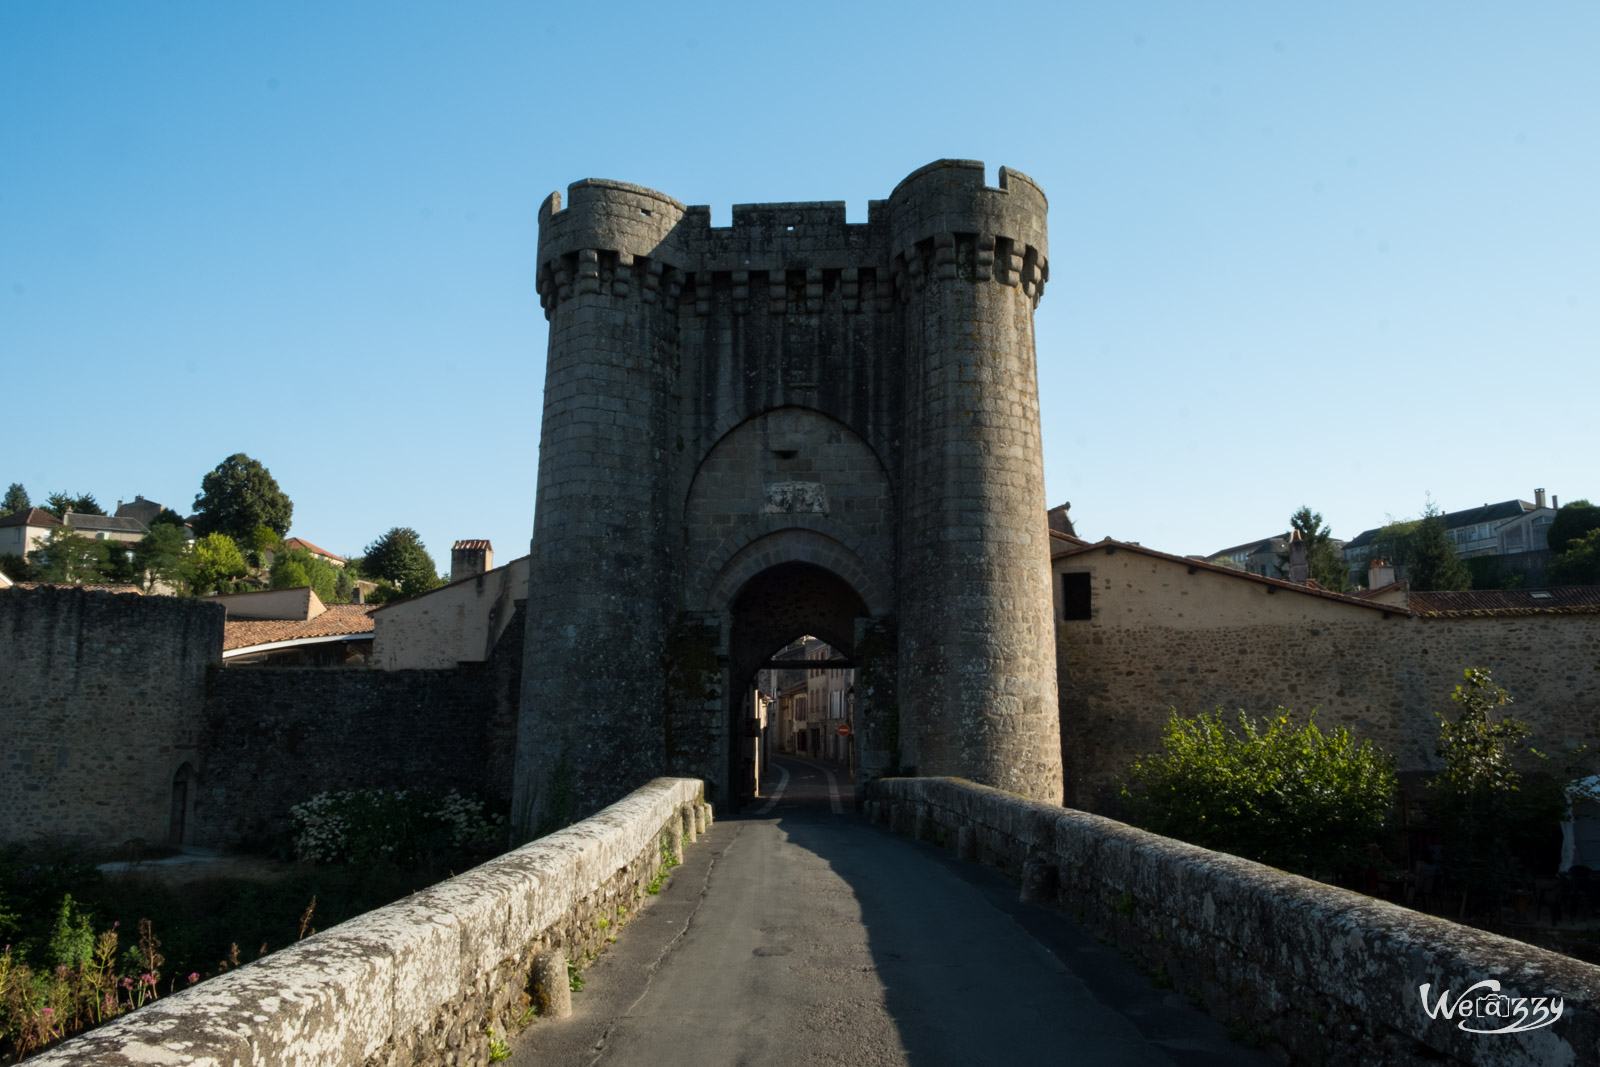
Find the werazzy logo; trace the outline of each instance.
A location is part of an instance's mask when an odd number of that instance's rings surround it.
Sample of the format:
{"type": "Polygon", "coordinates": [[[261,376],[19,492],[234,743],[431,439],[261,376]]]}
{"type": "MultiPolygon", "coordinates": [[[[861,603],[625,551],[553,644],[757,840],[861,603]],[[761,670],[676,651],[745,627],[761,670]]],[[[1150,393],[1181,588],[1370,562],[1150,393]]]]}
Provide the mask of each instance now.
{"type": "Polygon", "coordinates": [[[1456,1019],[1460,1030],[1482,1034],[1503,1034],[1523,1032],[1550,1025],[1563,1015],[1564,999],[1559,997],[1515,997],[1501,993],[1501,983],[1494,979],[1485,979],[1474,984],[1452,1002],[1450,989],[1441,990],[1431,1007],[1429,1003],[1430,983],[1418,987],[1423,1009],[1430,1018],[1456,1019]]]}

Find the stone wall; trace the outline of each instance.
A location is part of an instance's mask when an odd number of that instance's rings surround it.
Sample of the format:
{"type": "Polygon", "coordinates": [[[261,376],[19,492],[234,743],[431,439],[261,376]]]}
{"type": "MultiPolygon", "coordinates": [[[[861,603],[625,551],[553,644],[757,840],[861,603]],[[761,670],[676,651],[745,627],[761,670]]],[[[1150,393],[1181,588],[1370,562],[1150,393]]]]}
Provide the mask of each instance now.
{"type": "Polygon", "coordinates": [[[465,664],[456,669],[398,671],[268,667],[220,669],[212,672],[205,713],[204,760],[196,804],[198,843],[223,847],[256,840],[281,828],[287,809],[321,791],[366,788],[422,788],[485,793],[502,803],[510,802],[522,644],[521,611],[517,612],[487,664],[465,664]]]}
{"type": "Polygon", "coordinates": [[[1467,667],[1487,667],[1515,699],[1511,711],[1531,724],[1540,750],[1556,753],[1577,745],[1600,746],[1600,614],[1546,614],[1443,618],[1411,616],[1402,609],[1357,605],[1175,559],[1154,557],[1126,549],[1108,553],[1097,548],[1057,560],[1057,664],[1068,803],[1090,810],[1113,810],[1117,791],[1113,780],[1140,754],[1156,751],[1171,708],[1186,716],[1220,708],[1263,715],[1282,705],[1303,714],[1319,707],[1319,725],[1342,725],[1395,755],[1401,773],[1434,771],[1439,712],[1453,713],[1449,694],[1467,667]],[[1087,571],[1093,576],[1092,619],[1063,620],[1061,575],[1087,571]]]}
{"type": "Polygon", "coordinates": [[[582,961],[587,951],[599,951],[618,920],[648,901],[646,888],[660,873],[667,851],[676,856],[709,825],[710,812],[696,780],[658,779],[593,817],[402,900],[331,928],[286,949],[172,995],[30,1060],[42,1067],[80,1065],[265,1063],[287,1067],[395,1067],[406,1065],[481,1067],[491,1061],[491,1043],[529,1024],[535,966],[566,984],[565,960],[582,961]]]}
{"type": "MultiPolygon", "coordinates": [[[[1600,967],[1233,857],[1157,836],[1101,817],[1031,801],[957,779],[883,779],[870,784],[864,797],[873,820],[998,868],[1021,880],[1024,898],[1062,907],[1155,975],[1263,1045],[1281,1061],[1329,1067],[1450,1063],[1536,1066],[1600,1062],[1600,1019],[1590,1008],[1600,996],[1600,967]],[[1419,986],[1460,995],[1484,979],[1495,979],[1508,997],[1561,997],[1564,1011],[1554,1024],[1518,1034],[1465,1033],[1452,1019],[1430,1017],[1422,1007],[1419,986]]],[[[1515,1018],[1489,1016],[1468,1021],[1474,1027],[1500,1027],[1515,1018]]]]}
{"type": "Polygon", "coordinates": [[[194,601],[68,589],[12,589],[0,595],[0,813],[0,840],[27,839],[39,834],[80,836],[111,845],[134,839],[161,845],[190,812],[186,795],[174,821],[174,779],[185,766],[198,764],[206,672],[221,659],[224,611],[220,606],[194,601]]]}

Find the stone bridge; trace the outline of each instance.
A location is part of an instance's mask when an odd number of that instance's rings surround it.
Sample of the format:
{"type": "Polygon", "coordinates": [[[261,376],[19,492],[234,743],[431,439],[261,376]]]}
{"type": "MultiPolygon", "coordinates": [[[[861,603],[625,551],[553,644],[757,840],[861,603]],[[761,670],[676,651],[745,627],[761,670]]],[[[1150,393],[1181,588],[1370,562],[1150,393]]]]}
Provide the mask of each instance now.
{"type": "MultiPolygon", "coordinates": [[[[384,1066],[511,1063],[973,1063],[1240,1064],[1280,1062],[1329,1064],[1586,1064],[1600,1062],[1600,968],[1108,820],[951,778],[881,779],[857,797],[833,767],[786,758],[775,794],[714,826],[699,780],[658,779],[592,817],[432,888],[162,1000],[33,1059],[41,1067],[124,1064],[384,1066]],[[1509,998],[1560,998],[1562,1015],[1551,1025],[1516,1033],[1479,1034],[1424,1011],[1418,986],[1460,994],[1488,978],[1509,998]],[[587,967],[584,991],[570,994],[567,963],[587,967]]],[[[1481,1029],[1505,1026],[1505,1015],[1472,1019],[1481,1029]]]]}

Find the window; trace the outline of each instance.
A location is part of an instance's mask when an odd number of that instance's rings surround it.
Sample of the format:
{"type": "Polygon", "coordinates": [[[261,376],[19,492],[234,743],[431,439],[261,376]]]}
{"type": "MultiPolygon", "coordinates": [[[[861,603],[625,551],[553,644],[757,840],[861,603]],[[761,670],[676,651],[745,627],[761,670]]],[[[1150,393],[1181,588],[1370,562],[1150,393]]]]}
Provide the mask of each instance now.
{"type": "Polygon", "coordinates": [[[1064,599],[1064,620],[1069,621],[1091,620],[1091,575],[1087,573],[1069,573],[1062,575],[1064,599]]]}

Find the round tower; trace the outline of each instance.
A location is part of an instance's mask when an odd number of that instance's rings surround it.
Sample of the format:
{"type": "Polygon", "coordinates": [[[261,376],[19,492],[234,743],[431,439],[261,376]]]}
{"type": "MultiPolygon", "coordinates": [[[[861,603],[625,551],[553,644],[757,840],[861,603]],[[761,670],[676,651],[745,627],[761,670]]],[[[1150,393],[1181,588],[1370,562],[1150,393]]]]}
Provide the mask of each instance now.
{"type": "Polygon", "coordinates": [[[678,271],[666,261],[668,237],[685,212],[683,204],[645,187],[590,179],[570,186],[567,207],[554,192],[539,211],[538,289],[550,326],[529,589],[514,811],[527,832],[557,828],[660,773],[662,761],[661,698],[664,682],[660,657],[672,598],[667,515],[668,453],[678,271]]]}
{"type": "Polygon", "coordinates": [[[1027,176],[1001,168],[998,188],[986,187],[980,162],[945,160],[923,167],[906,178],[891,195],[891,268],[904,317],[905,357],[900,574],[900,679],[902,766],[919,775],[959,775],[1031,797],[1060,804],[1063,793],[1046,499],[1044,494],[1033,318],[1048,273],[1045,196],[1027,176]]]}

